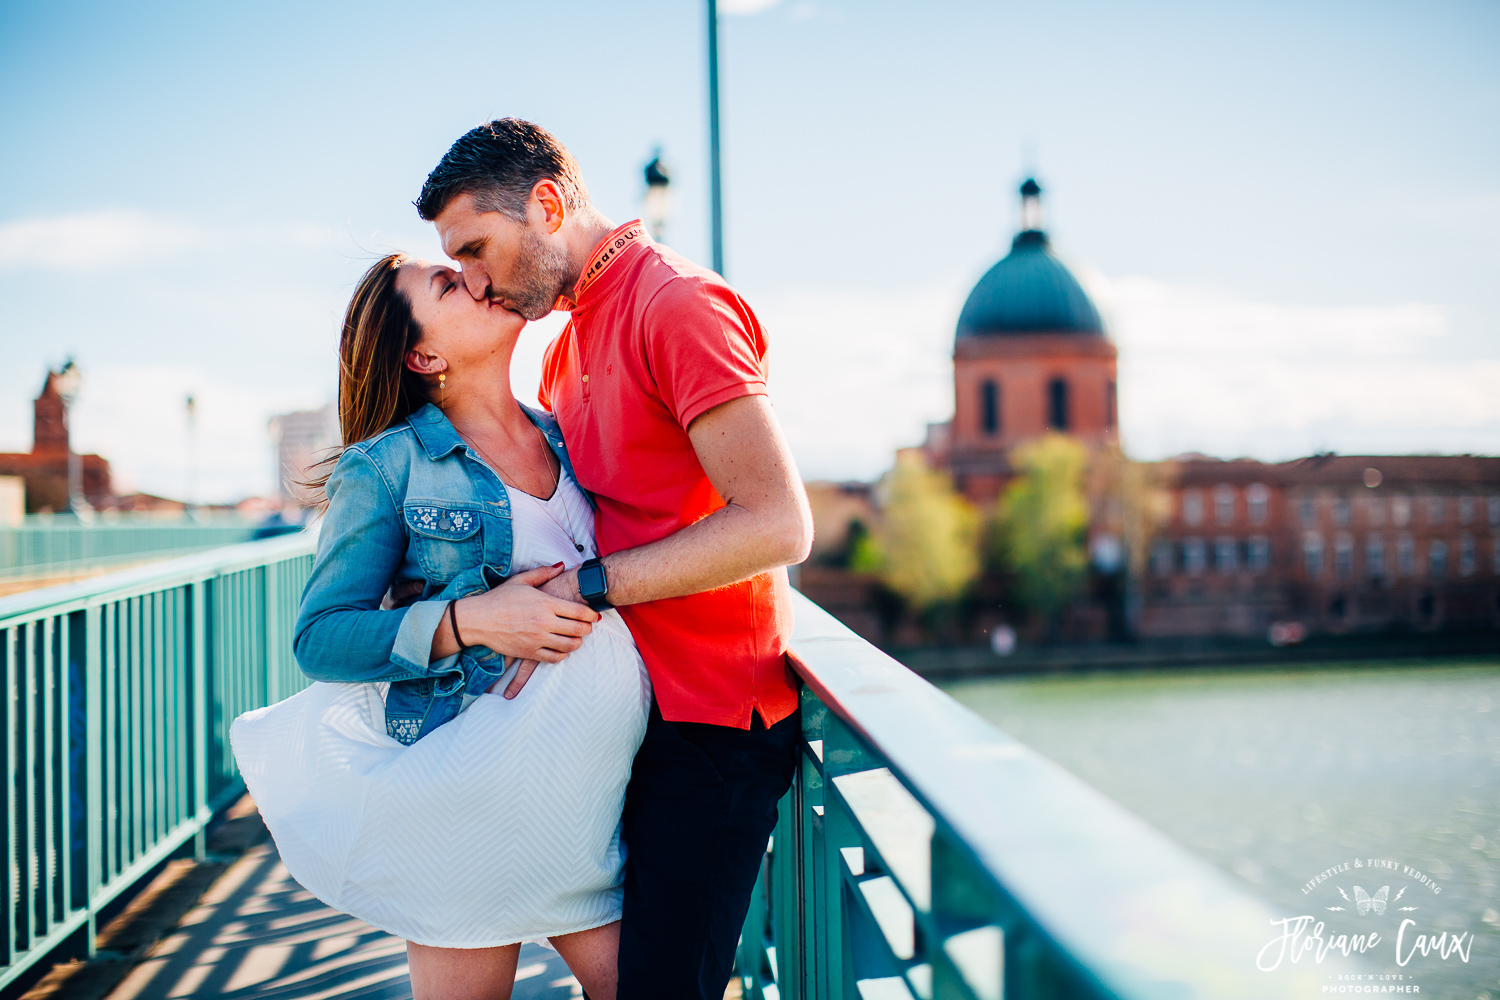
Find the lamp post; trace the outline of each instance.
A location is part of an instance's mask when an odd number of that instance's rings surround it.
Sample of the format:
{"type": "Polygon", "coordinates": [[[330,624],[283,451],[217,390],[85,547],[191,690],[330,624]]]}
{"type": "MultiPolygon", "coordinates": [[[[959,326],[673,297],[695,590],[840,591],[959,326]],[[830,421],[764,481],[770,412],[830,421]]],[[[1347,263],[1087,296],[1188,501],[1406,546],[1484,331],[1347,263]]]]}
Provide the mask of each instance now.
{"type": "Polygon", "coordinates": [[[197,440],[196,401],[194,395],[190,394],[185,397],[185,407],[187,436],[186,475],[184,503],[184,515],[190,517],[194,516],[197,480],[197,440]]]}
{"type": "Polygon", "coordinates": [[[670,211],[669,190],[670,178],[666,168],[661,159],[661,150],[659,146],[654,152],[653,157],[643,170],[647,187],[644,205],[644,212],[648,228],[653,240],[661,242],[664,234],[666,221],[670,211]]]}
{"type": "Polygon", "coordinates": [[[63,419],[67,444],[67,481],[69,509],[76,515],[80,516],[90,509],[83,491],[81,458],[71,444],[71,409],[81,386],[81,374],[73,359],[69,357],[54,379],[54,386],[63,404],[63,419]]]}
{"type": "Polygon", "coordinates": [[[722,276],[724,272],[723,256],[719,98],[718,75],[718,35],[717,0],[707,0],[708,56],[708,88],[709,110],[711,229],[712,269],[722,276]]]}

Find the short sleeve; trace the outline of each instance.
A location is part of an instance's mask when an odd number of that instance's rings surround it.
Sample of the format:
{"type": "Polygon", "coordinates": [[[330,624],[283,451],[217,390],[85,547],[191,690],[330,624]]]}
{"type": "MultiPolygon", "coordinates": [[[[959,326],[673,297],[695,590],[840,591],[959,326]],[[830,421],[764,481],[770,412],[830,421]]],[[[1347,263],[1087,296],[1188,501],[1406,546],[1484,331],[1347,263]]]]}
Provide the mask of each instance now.
{"type": "Polygon", "coordinates": [[[757,318],[744,300],[730,288],[716,281],[699,278],[679,278],[669,282],[652,300],[644,313],[644,337],[647,362],[663,401],[684,431],[699,416],[715,406],[744,395],[767,395],[765,367],[767,340],[757,318]]]}
{"type": "Polygon", "coordinates": [[[548,344],[543,354],[542,372],[537,391],[537,401],[540,408],[548,412],[555,412],[552,401],[554,384],[559,375],[561,350],[560,345],[565,337],[561,335],[548,344]]]}

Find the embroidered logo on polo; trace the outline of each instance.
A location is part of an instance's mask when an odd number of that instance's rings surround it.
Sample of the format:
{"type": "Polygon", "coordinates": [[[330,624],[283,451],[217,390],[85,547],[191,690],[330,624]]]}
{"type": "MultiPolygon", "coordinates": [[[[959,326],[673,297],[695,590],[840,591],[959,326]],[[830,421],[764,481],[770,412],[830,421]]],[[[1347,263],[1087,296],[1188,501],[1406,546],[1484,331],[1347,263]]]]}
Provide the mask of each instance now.
{"type": "Polygon", "coordinates": [[[407,507],[408,517],[413,526],[431,531],[459,534],[469,533],[476,525],[476,515],[470,511],[420,506],[407,507]]]}
{"type": "Polygon", "coordinates": [[[585,271],[575,289],[575,299],[581,296],[586,289],[596,280],[623,254],[624,250],[646,236],[646,228],[641,225],[634,225],[616,234],[594,258],[585,271]]]}

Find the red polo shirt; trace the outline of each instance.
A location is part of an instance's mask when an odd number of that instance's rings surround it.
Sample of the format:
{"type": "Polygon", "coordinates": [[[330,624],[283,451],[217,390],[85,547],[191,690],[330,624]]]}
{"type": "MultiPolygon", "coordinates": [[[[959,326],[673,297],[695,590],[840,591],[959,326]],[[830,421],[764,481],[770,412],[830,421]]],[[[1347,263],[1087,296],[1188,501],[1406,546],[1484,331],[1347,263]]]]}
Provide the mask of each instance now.
{"type": "MultiPolygon", "coordinates": [[[[686,428],[711,407],[745,395],[766,395],[766,336],[751,309],[717,274],[691,263],[651,240],[638,220],[617,228],[596,246],[576,288],[571,320],[546,352],[539,400],[558,417],[578,479],[597,501],[596,538],[601,555],[658,541],[725,506],[697,459],[686,428]]],[[[790,591],[785,569],[705,593],[621,607],[652,679],[663,718],[748,729],[755,710],[768,727],[796,710],[797,694],[784,654],[791,627],[790,591]]]]}

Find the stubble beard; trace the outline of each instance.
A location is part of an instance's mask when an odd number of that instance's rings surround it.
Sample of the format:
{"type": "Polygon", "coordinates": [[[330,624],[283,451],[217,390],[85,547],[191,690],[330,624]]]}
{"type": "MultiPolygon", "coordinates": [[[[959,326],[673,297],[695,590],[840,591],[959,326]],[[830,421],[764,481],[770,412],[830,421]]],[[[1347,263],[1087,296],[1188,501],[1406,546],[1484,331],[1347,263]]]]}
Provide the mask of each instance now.
{"type": "Polygon", "coordinates": [[[556,301],[566,288],[568,264],[565,252],[528,229],[523,237],[516,266],[516,280],[520,282],[519,288],[502,292],[496,291],[495,296],[506,300],[511,307],[529,321],[542,319],[553,311],[556,301]]]}

